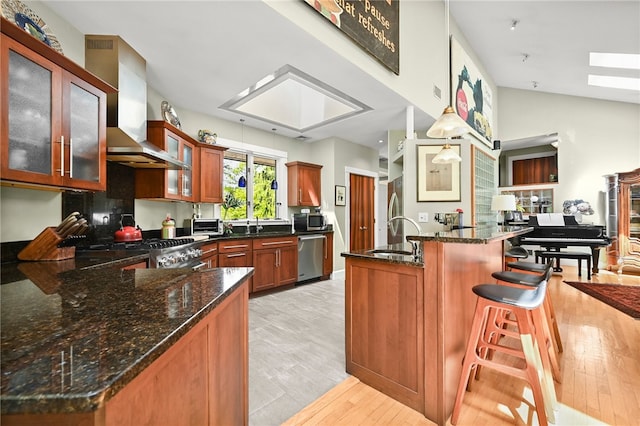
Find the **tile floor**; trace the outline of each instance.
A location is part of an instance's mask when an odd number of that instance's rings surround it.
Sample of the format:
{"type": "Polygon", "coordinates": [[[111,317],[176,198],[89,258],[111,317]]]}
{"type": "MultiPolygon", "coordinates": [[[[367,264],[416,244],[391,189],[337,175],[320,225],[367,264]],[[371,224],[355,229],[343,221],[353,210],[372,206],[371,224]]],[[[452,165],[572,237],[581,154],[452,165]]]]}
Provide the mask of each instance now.
{"type": "Polygon", "coordinates": [[[252,298],[249,302],[249,426],[264,426],[279,425],[348,377],[345,370],[344,335],[344,279],[314,282],[279,292],[252,298]]]}

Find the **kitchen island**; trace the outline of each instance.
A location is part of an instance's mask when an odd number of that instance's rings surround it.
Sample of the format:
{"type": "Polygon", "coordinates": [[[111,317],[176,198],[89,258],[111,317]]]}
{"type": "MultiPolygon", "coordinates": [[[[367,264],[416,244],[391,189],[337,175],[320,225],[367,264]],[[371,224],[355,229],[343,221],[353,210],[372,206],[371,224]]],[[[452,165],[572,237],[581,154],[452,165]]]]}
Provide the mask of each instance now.
{"type": "MultiPolygon", "coordinates": [[[[220,268],[195,272],[189,269],[125,269],[125,259],[117,259],[115,263],[98,266],[79,261],[86,267],[53,274],[33,273],[37,264],[50,269],[58,262],[37,262],[3,266],[1,292],[2,349],[1,356],[2,379],[0,400],[3,425],[21,424],[115,425],[138,424],[248,424],[248,280],[253,273],[253,268],[220,268]]],[[[140,260],[134,257],[128,263],[140,260]]]]}
{"type": "Polygon", "coordinates": [[[423,414],[430,420],[444,426],[452,411],[463,358],[475,308],[476,297],[471,288],[477,284],[495,282],[490,273],[503,269],[504,240],[529,232],[533,228],[471,228],[405,237],[420,244],[421,256],[367,250],[342,253],[345,258],[345,315],[346,371],[362,381],[423,414]]]}

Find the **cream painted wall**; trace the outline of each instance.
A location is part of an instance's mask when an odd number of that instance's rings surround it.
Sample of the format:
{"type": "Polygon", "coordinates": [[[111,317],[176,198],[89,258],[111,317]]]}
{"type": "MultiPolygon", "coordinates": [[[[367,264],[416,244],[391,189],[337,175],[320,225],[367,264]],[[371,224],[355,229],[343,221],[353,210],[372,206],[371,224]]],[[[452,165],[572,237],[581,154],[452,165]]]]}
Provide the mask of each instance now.
{"type": "MultiPolygon", "coordinates": [[[[363,50],[355,43],[331,25],[327,24],[326,19],[318,14],[310,14],[308,5],[301,1],[262,0],[274,9],[363,70],[407,99],[419,108],[433,116],[439,116],[449,98],[438,100],[432,96],[433,83],[441,88],[444,95],[448,86],[448,67],[444,20],[444,3],[439,1],[403,1],[400,8],[400,74],[396,75],[363,50]]],[[[425,128],[428,123],[417,123],[425,128]]]]}
{"type": "Polygon", "coordinates": [[[24,189],[2,186],[0,190],[0,242],[33,240],[45,227],[56,226],[61,222],[61,192],[24,189]]]}
{"type": "Polygon", "coordinates": [[[513,89],[501,88],[499,94],[501,108],[499,112],[501,124],[500,139],[505,140],[517,139],[557,132],[560,140],[558,150],[558,184],[554,186],[554,211],[561,212],[563,200],[574,199],[583,199],[590,202],[595,211],[595,215],[583,217],[584,223],[604,224],[605,207],[604,202],[604,175],[616,172],[625,172],[640,167],[640,105],[513,89]]]}

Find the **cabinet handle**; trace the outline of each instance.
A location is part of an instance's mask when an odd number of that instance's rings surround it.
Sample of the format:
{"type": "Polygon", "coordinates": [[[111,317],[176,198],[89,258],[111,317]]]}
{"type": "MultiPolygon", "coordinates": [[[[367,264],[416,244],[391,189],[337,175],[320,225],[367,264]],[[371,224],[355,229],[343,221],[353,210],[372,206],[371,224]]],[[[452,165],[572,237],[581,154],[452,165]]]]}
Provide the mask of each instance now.
{"type": "Polygon", "coordinates": [[[60,139],[60,153],[61,151],[60,158],[60,176],[64,176],[64,136],[61,136],[60,139]]]}
{"type": "Polygon", "coordinates": [[[299,203],[303,202],[302,201],[302,190],[303,189],[299,188],[299,203]]]}
{"type": "Polygon", "coordinates": [[[69,171],[68,169],[69,177],[72,178],[73,178],[73,147],[72,138],[69,138],[69,160],[70,158],[69,165],[69,171]]]}
{"type": "Polygon", "coordinates": [[[211,250],[207,250],[202,253],[203,256],[217,251],[217,249],[209,249],[211,250]]]}
{"type": "Polygon", "coordinates": [[[236,245],[224,246],[222,247],[226,249],[237,248],[245,248],[249,246],[245,244],[243,245],[236,245]]]}
{"type": "Polygon", "coordinates": [[[227,255],[228,258],[239,257],[247,255],[244,253],[237,253],[235,254],[231,254],[227,255]]]}
{"type": "Polygon", "coordinates": [[[362,226],[358,229],[363,230],[367,230],[367,227],[366,226],[362,226]]]}
{"type": "Polygon", "coordinates": [[[288,240],[286,241],[269,242],[265,242],[261,243],[261,246],[280,245],[281,244],[292,244],[295,242],[288,240]]]}

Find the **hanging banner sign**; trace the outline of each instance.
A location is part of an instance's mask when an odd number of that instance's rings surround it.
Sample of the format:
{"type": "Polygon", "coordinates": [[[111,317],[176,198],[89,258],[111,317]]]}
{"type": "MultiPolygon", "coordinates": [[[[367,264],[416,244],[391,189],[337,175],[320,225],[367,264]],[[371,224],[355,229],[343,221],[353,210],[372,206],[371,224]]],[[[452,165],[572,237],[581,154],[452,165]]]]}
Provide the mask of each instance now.
{"type": "Polygon", "coordinates": [[[399,0],[303,0],[333,24],[394,73],[399,75],[399,0]]]}

